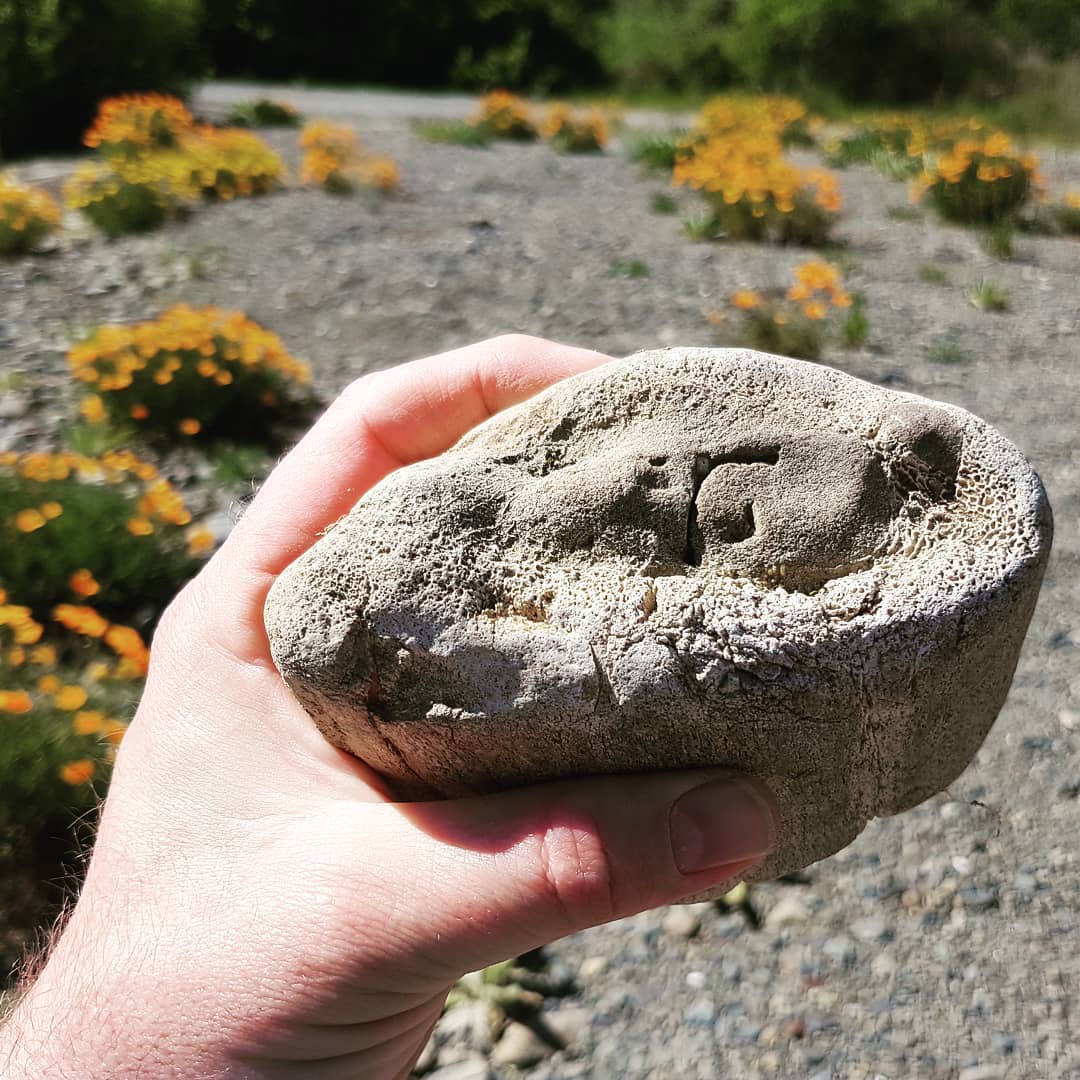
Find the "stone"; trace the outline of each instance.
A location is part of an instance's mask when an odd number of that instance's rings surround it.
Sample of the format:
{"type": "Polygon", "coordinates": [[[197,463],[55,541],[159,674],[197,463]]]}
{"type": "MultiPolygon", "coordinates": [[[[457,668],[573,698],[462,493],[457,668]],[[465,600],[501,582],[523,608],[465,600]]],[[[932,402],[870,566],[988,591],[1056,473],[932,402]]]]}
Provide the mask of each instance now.
{"type": "Polygon", "coordinates": [[[1050,549],[1051,515],[1042,484],[1019,452],[997,431],[964,410],[862,382],[827,367],[739,350],[666,349],[639,354],[571,378],[478,426],[448,452],[387,476],[273,583],[264,612],[272,653],[287,684],[329,740],[379,770],[399,799],[457,797],[572,775],[713,766],[745,770],[772,789],[780,815],[778,848],[747,880],[791,873],[844,847],[876,816],[900,813],[950,785],[977,751],[1005,699],[1050,549]]]}
{"type": "Polygon", "coordinates": [[[662,926],[665,933],[676,938],[690,939],[698,935],[701,929],[703,916],[706,912],[711,910],[711,904],[675,905],[665,913],[662,926]]]}
{"type": "Polygon", "coordinates": [[[481,1058],[472,1058],[470,1059],[440,1068],[434,1072],[427,1074],[429,1080],[492,1080],[494,1073],[485,1059],[481,1058]]]}
{"type": "Polygon", "coordinates": [[[555,1048],[543,1039],[529,1027],[516,1021],[510,1021],[491,1055],[491,1061],[496,1065],[509,1065],[521,1068],[529,1068],[554,1053],[555,1048]]]}
{"type": "Polygon", "coordinates": [[[579,967],[578,975],[581,980],[587,982],[597,979],[607,971],[609,965],[607,958],[601,955],[597,955],[584,958],[579,967]]]}
{"type": "Polygon", "coordinates": [[[801,898],[792,895],[783,897],[771,908],[765,917],[764,924],[768,929],[777,930],[784,929],[804,924],[810,920],[812,916],[810,910],[801,898]]]}

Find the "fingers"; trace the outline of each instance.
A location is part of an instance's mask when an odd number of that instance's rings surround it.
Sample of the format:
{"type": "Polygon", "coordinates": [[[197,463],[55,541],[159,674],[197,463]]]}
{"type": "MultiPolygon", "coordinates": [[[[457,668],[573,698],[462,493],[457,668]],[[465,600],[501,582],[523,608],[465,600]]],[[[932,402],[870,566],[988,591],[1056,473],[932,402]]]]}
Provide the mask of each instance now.
{"type": "Polygon", "coordinates": [[[364,492],[394,469],[444,451],[476,424],[558,381],[611,360],[602,354],[513,334],[366,376],[348,387],[286,458],[277,466],[204,575],[211,584],[219,640],[245,660],[266,657],[265,637],[261,628],[262,603],[274,577],[313,543],[325,527],[349,511],[364,492]]]}
{"type": "Polygon", "coordinates": [[[416,888],[419,944],[439,942],[437,955],[458,971],[473,970],[584,928],[687,897],[736,879],[762,860],[775,843],[776,815],[766,788],[748,777],[717,769],[629,776],[605,776],[540,785],[492,796],[450,802],[383,807],[380,811],[405,816],[389,828],[392,866],[385,871],[405,897],[416,888]]]}

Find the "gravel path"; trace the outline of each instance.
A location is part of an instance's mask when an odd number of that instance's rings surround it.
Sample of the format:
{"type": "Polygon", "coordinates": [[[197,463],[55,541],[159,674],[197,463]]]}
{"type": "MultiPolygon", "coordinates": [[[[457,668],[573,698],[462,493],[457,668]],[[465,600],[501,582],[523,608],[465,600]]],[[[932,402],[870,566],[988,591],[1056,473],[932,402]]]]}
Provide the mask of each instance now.
{"type": "MultiPolygon", "coordinates": [[[[439,1080],[511,1076],[530,1059],[533,1078],[875,1077],[974,1080],[1080,1077],[1080,953],[1075,946],[1080,914],[1080,521],[1080,241],[1021,236],[1011,262],[990,259],[968,231],[894,216],[906,203],[905,187],[858,168],[840,175],[848,211],[840,230],[850,286],[865,294],[871,327],[867,349],[830,353],[826,361],[859,377],[963,405],[998,426],[1028,454],[1047,485],[1058,523],[1055,552],[1009,702],[975,763],[951,790],[902,817],[876,822],[848,850],[810,869],[801,881],[754,887],[750,900],[761,922],[711,906],[653,912],[564,940],[548,950],[550,969],[576,982],[572,995],[545,1005],[568,1047],[552,1056],[526,1029],[512,1026],[494,1049],[482,1008],[460,1007],[443,1020],[425,1064],[439,1080]],[[968,304],[965,290],[985,278],[1009,290],[1009,312],[985,314],[968,304]],[[948,284],[925,284],[918,273],[929,262],[945,268],[948,284]]],[[[677,217],[652,214],[649,197],[666,184],[641,177],[616,148],[602,157],[558,157],[545,147],[503,145],[484,150],[426,145],[411,133],[410,118],[462,116],[472,103],[461,97],[282,89],[273,92],[309,113],[354,121],[370,147],[394,155],[403,169],[403,193],[389,200],[341,199],[302,190],[204,210],[159,234],[110,244],[78,231],[63,238],[58,252],[0,264],[0,370],[25,374],[17,390],[0,391],[0,449],[44,436],[58,424],[68,391],[62,356],[71,337],[95,322],[146,318],[174,301],[242,307],[311,361],[327,394],[360,373],[506,331],[532,332],[620,354],[661,344],[709,344],[708,313],[738,288],[781,284],[805,253],[751,245],[694,245],[682,237],[677,217]],[[613,264],[634,259],[647,265],[648,277],[613,276],[613,264]]],[[[1080,155],[1045,154],[1052,189],[1080,188],[1080,155]]],[[[238,85],[210,85],[199,100],[207,111],[266,92],[238,85]]],[[[294,132],[267,135],[296,164],[294,132]]],[[[55,176],[63,162],[25,165],[26,175],[55,176]]],[[[667,126],[671,118],[634,113],[631,123],[667,126]]]]}

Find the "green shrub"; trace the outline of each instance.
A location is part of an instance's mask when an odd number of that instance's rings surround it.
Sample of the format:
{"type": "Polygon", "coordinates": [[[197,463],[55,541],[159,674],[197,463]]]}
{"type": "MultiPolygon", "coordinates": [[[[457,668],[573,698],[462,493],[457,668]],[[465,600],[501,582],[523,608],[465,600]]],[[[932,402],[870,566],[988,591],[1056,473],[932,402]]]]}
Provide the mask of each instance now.
{"type": "Polygon", "coordinates": [[[60,220],[60,210],[50,196],[42,190],[17,184],[0,174],[0,256],[24,254],[31,251],[48,235],[56,229],[60,220]]]}
{"type": "Polygon", "coordinates": [[[226,117],[226,124],[237,127],[298,127],[302,122],[301,114],[290,104],[269,99],[259,99],[253,102],[240,103],[232,106],[226,117]]]}
{"type": "Polygon", "coordinates": [[[308,367],[291,356],[277,335],[262,328],[238,312],[226,312],[216,308],[194,309],[181,305],[168,310],[159,320],[139,324],[103,326],[69,351],[68,362],[74,376],[94,390],[83,401],[83,415],[92,423],[133,424],[142,440],[163,444],[221,441],[256,444],[280,449],[312,417],[318,401],[307,386],[310,378],[308,367]]]}
{"type": "Polygon", "coordinates": [[[667,192],[654,192],[650,198],[650,208],[653,213],[664,215],[670,215],[678,212],[678,205],[675,199],[667,192]]]}
{"type": "Polygon", "coordinates": [[[180,586],[197,571],[208,541],[205,531],[195,526],[181,496],[152,466],[128,451],[112,451],[92,460],[73,453],[7,453],[0,456],[0,587],[30,607],[35,618],[46,621],[56,605],[92,597],[103,616],[144,629],[150,627],[180,586]]]}
{"type": "Polygon", "coordinates": [[[206,69],[197,41],[202,17],[202,0],[18,0],[0,0],[0,147],[5,155],[25,154],[36,150],[75,145],[92,117],[97,102],[118,92],[154,89],[178,92],[206,69]]]}
{"type": "Polygon", "coordinates": [[[978,309],[989,312],[1005,312],[1009,306],[1009,296],[1007,290],[993,281],[983,280],[968,290],[968,300],[978,309]]]}
{"type": "Polygon", "coordinates": [[[628,149],[630,160],[647,170],[670,174],[674,168],[680,147],[686,140],[688,133],[683,130],[667,134],[645,133],[631,140],[628,149]]]}
{"type": "Polygon", "coordinates": [[[949,279],[948,274],[944,267],[937,264],[930,263],[919,266],[918,277],[921,282],[930,284],[943,285],[948,284],[949,279]]]}
{"type": "Polygon", "coordinates": [[[599,18],[598,52],[604,68],[620,85],[633,89],[655,89],[709,91],[728,84],[733,80],[735,68],[727,53],[725,21],[715,0],[613,0],[609,11],[599,18]]]}
{"type": "Polygon", "coordinates": [[[419,137],[428,142],[438,144],[458,145],[470,147],[487,147],[492,140],[492,135],[485,127],[468,123],[464,121],[452,121],[430,120],[428,121],[417,121],[413,126],[419,137]]]}

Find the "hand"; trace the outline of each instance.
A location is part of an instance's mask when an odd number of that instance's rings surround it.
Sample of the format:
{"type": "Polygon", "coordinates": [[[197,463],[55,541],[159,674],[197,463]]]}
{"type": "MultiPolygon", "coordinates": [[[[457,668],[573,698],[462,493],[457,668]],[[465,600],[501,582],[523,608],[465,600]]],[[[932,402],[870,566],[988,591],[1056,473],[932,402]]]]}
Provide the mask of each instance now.
{"type": "Polygon", "coordinates": [[[82,895],[48,962],[0,1037],[0,1072],[9,1077],[211,1077],[405,1077],[440,1014],[445,994],[458,976],[583,928],[685,897],[732,879],[759,861],[771,846],[774,819],[763,787],[718,770],[598,777],[551,783],[480,798],[411,805],[389,802],[377,775],[327,743],[281,681],[271,661],[262,620],[263,601],[276,575],[381,477],[400,466],[441,452],[487,415],[609,358],[531,338],[503,338],[362,378],[350,386],[273,473],[222,549],[167,610],[156,635],[146,692],[120,751],[82,895]]]}

